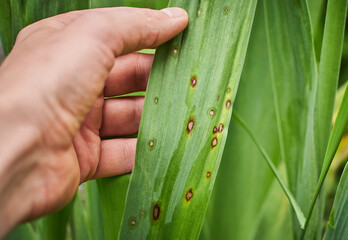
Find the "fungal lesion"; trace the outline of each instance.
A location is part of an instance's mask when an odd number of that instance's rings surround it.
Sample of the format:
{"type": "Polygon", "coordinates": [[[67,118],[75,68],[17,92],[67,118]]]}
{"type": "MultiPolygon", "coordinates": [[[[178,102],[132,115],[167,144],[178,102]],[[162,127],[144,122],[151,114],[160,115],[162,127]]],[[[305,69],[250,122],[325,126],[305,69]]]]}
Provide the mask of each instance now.
{"type": "Polygon", "coordinates": [[[178,54],[178,48],[174,48],[173,50],[173,54],[176,55],[178,54]]]}
{"type": "Polygon", "coordinates": [[[206,177],[208,180],[211,176],[211,172],[209,170],[206,174],[206,177]]]}
{"type": "Polygon", "coordinates": [[[212,148],[216,147],[218,143],[218,139],[215,137],[214,137],[211,143],[212,148]]]}
{"type": "Polygon", "coordinates": [[[195,75],[191,77],[191,81],[190,81],[192,89],[193,87],[194,89],[197,83],[197,75],[195,75]]]}
{"type": "Polygon", "coordinates": [[[210,109],[209,112],[209,116],[213,117],[215,114],[215,109],[210,109]]]}
{"type": "Polygon", "coordinates": [[[134,218],[133,217],[130,221],[131,226],[134,227],[136,226],[136,219],[134,218]]]}
{"type": "Polygon", "coordinates": [[[148,143],[148,147],[151,149],[155,149],[154,148],[156,144],[156,143],[155,139],[151,139],[148,143]]]}
{"type": "Polygon", "coordinates": [[[228,14],[230,10],[228,6],[225,6],[224,9],[224,14],[227,15],[228,14]]]}
{"type": "Polygon", "coordinates": [[[226,103],[226,108],[229,109],[231,108],[231,100],[227,100],[226,103]]]}
{"type": "Polygon", "coordinates": [[[154,98],[154,103],[157,104],[159,100],[159,98],[157,97],[154,98]]]}
{"type": "Polygon", "coordinates": [[[186,193],[185,198],[186,202],[188,202],[192,199],[193,195],[193,191],[191,187],[186,193]]]}
{"type": "Polygon", "coordinates": [[[188,121],[186,130],[189,135],[193,130],[195,125],[195,121],[194,118],[192,118],[188,121]]]}
{"type": "Polygon", "coordinates": [[[218,129],[215,125],[213,129],[213,134],[217,133],[218,131],[218,129]]]}
{"type": "Polygon", "coordinates": [[[221,133],[222,133],[224,129],[224,126],[221,122],[217,128],[218,132],[221,133]]]}
{"type": "Polygon", "coordinates": [[[159,219],[161,212],[161,211],[160,207],[158,203],[156,203],[153,208],[153,220],[156,221],[159,219]]]}

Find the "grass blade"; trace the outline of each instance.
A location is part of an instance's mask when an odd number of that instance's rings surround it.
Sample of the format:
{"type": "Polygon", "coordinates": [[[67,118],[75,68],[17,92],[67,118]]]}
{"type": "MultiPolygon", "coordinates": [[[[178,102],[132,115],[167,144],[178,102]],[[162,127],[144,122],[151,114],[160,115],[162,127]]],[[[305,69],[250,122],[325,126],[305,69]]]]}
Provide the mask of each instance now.
{"type": "Polygon", "coordinates": [[[346,87],[345,93],[342,102],[341,106],[336,119],[334,127],[332,131],[326,152],[323,165],[319,179],[315,192],[314,196],[311,202],[311,206],[310,210],[308,214],[308,220],[311,216],[312,210],[314,208],[317,198],[322,187],[324,181],[333,159],[341,140],[347,128],[348,124],[348,88],[346,87]]]}
{"type": "Polygon", "coordinates": [[[28,25],[44,18],[50,17],[58,14],[76,10],[86,9],[90,8],[90,0],[81,0],[77,1],[65,0],[58,1],[42,0],[29,0],[25,1],[11,0],[5,0],[4,8],[1,6],[0,15],[0,22],[2,22],[2,17],[7,18],[4,24],[0,24],[0,32],[4,34],[1,38],[3,42],[3,46],[7,55],[14,44],[19,31],[28,25]],[[11,21],[11,27],[10,29],[9,21],[11,21]]]}
{"type": "Polygon", "coordinates": [[[5,55],[9,53],[12,48],[12,26],[11,9],[10,0],[2,0],[1,4],[0,13],[0,38],[5,55]]]}
{"type": "Polygon", "coordinates": [[[267,153],[251,131],[248,127],[243,119],[235,112],[233,112],[232,117],[248,134],[252,140],[259,150],[263,157],[266,161],[275,177],[286,195],[292,206],[296,214],[297,218],[298,221],[302,229],[304,226],[305,220],[306,220],[302,211],[299,205],[291,192],[285,184],[280,175],[277,169],[270,158],[267,153]]]}
{"type": "MultiPolygon", "coordinates": [[[[321,164],[316,157],[314,131],[314,113],[317,90],[317,68],[314,49],[310,18],[306,1],[298,0],[287,0],[283,1],[273,0],[264,1],[268,44],[274,96],[274,102],[276,110],[282,157],[285,163],[290,190],[294,195],[304,214],[308,213],[310,206],[310,201],[316,185],[316,181],[321,164]]],[[[320,208],[316,208],[316,213],[311,226],[307,234],[308,239],[312,239],[321,234],[317,227],[321,223],[321,213],[320,208]]],[[[295,237],[300,237],[302,231],[295,223],[294,226],[295,237]]]]}
{"type": "Polygon", "coordinates": [[[78,190],[76,194],[75,195],[73,202],[73,213],[70,219],[70,225],[72,240],[92,240],[92,234],[91,230],[88,225],[86,214],[86,212],[81,195],[81,190],[78,190]]]}
{"type": "MultiPolygon", "coordinates": [[[[257,148],[246,133],[235,121],[231,121],[225,148],[211,198],[206,215],[200,239],[212,240],[239,239],[276,240],[281,239],[292,240],[292,228],[289,203],[257,148]],[[275,216],[279,216],[276,223],[274,222],[275,216]],[[274,209],[278,210],[275,215],[274,209]]],[[[262,2],[259,0],[256,11],[244,66],[234,108],[241,115],[258,139],[262,139],[262,143],[276,166],[279,166],[280,156],[279,140],[276,125],[276,120],[273,102],[273,98],[266,36],[265,32],[264,11],[262,2]]]]}
{"type": "Polygon", "coordinates": [[[128,186],[129,185],[130,173],[125,175],[119,176],[101,179],[97,180],[99,196],[100,203],[104,225],[105,237],[106,240],[113,240],[117,239],[120,229],[123,214],[124,210],[128,186]]]}
{"type": "Polygon", "coordinates": [[[330,135],[335,98],[337,87],[340,70],[341,59],[343,47],[345,30],[345,25],[347,13],[347,8],[348,0],[328,0],[327,11],[323,39],[319,68],[318,89],[315,113],[316,125],[317,155],[320,161],[324,160],[325,151],[330,135]]]}
{"type": "Polygon", "coordinates": [[[346,164],[337,189],[333,206],[330,215],[330,219],[327,226],[323,240],[348,239],[348,227],[347,229],[348,218],[348,165],[346,164]]]}
{"type": "Polygon", "coordinates": [[[40,239],[36,236],[34,231],[30,223],[26,223],[18,226],[11,231],[4,239],[5,240],[17,240],[21,239],[30,240],[36,240],[40,239]]]}
{"type": "Polygon", "coordinates": [[[92,235],[92,239],[96,239],[101,240],[105,239],[104,234],[104,229],[102,216],[100,203],[99,198],[98,189],[97,185],[96,180],[92,180],[85,183],[84,184],[85,201],[86,207],[86,217],[88,229],[91,231],[92,235]]]}
{"type": "Polygon", "coordinates": [[[120,235],[120,239],[130,239],[153,238],[159,239],[198,238],[202,225],[205,212],[219,165],[231,116],[231,111],[243,65],[256,4],[256,0],[239,1],[235,0],[227,2],[222,0],[200,1],[172,0],[169,5],[186,8],[190,17],[190,25],[183,33],[157,50],[146,97],[139,133],[135,165],[128,192],[125,212],[123,217],[120,235]]]}
{"type": "Polygon", "coordinates": [[[62,240],[66,239],[66,235],[68,222],[71,216],[73,208],[74,201],[73,199],[70,203],[61,210],[57,212],[44,217],[42,220],[42,227],[40,232],[39,233],[42,239],[58,240],[62,240]]]}

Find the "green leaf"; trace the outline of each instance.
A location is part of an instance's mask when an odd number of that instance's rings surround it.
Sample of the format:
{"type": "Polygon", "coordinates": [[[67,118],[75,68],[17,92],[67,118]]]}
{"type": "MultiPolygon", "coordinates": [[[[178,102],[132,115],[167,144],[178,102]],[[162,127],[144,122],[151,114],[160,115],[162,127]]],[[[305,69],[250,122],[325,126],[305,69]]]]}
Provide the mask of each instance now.
{"type": "Polygon", "coordinates": [[[318,89],[315,113],[316,125],[317,155],[320,161],[324,160],[325,151],[330,135],[332,121],[332,117],[334,109],[335,96],[337,88],[343,46],[345,29],[345,25],[347,13],[347,8],[348,0],[328,0],[327,11],[325,22],[325,26],[319,68],[318,89]]]}
{"type": "Polygon", "coordinates": [[[304,227],[305,219],[304,215],[301,209],[296,200],[291,192],[285,184],[280,175],[276,167],[273,163],[269,156],[250,129],[248,127],[243,119],[235,112],[233,112],[232,118],[246,131],[254,143],[257,147],[269,166],[273,174],[277,180],[290,202],[296,214],[299,223],[302,228],[304,227]]]}
{"type": "Polygon", "coordinates": [[[96,180],[92,180],[83,184],[85,196],[86,208],[86,217],[88,228],[91,231],[92,235],[92,239],[96,239],[101,240],[105,239],[104,234],[104,229],[102,216],[100,203],[99,198],[98,189],[97,185],[96,180]]]}
{"type": "Polygon", "coordinates": [[[340,141],[341,140],[347,125],[345,121],[348,119],[346,106],[348,103],[345,103],[345,96],[344,98],[334,127],[330,137],[330,133],[331,124],[337,85],[344,39],[344,32],[347,13],[348,0],[334,1],[336,0],[329,0],[328,2],[326,19],[325,23],[324,36],[321,54],[319,72],[319,80],[317,101],[316,105],[317,133],[318,151],[317,156],[320,158],[324,156],[324,160],[321,171],[318,183],[315,190],[314,197],[312,197],[309,211],[307,217],[307,221],[309,221],[318,196],[340,141]],[[323,154],[321,149],[325,148],[327,144],[327,139],[329,136],[330,138],[325,155],[323,154]]]}
{"type": "Polygon", "coordinates": [[[81,196],[83,191],[79,190],[78,190],[76,194],[75,194],[73,206],[73,214],[71,215],[70,222],[71,235],[73,240],[91,240],[95,238],[92,238],[93,234],[92,235],[92,230],[88,224],[87,215],[84,204],[83,205],[83,200],[81,196]]]}
{"type": "Polygon", "coordinates": [[[156,57],[151,74],[139,132],[135,164],[128,192],[125,212],[123,217],[120,235],[120,239],[142,239],[146,238],[169,239],[198,239],[206,209],[217,173],[227,135],[234,100],[243,65],[256,5],[256,0],[239,1],[235,0],[227,2],[222,0],[200,1],[172,0],[169,5],[186,8],[190,17],[190,23],[187,29],[173,40],[160,47],[156,52],[156,57]]]}
{"type": "Polygon", "coordinates": [[[348,165],[346,164],[342,175],[339,184],[335,197],[334,203],[330,215],[330,219],[327,226],[323,240],[348,239],[348,230],[347,226],[348,222],[348,171],[348,165]]]}
{"type": "MultiPolygon", "coordinates": [[[[337,116],[335,124],[332,131],[326,152],[322,169],[315,193],[311,203],[311,210],[315,205],[315,203],[324,181],[338,147],[343,136],[347,128],[348,124],[348,89],[347,86],[345,92],[340,109],[337,116]]],[[[308,217],[310,217],[311,212],[309,212],[308,217]]]]}
{"type": "MultiPolygon", "coordinates": [[[[235,122],[231,121],[229,132],[220,167],[206,216],[201,238],[209,240],[214,239],[262,239],[273,240],[284,239],[288,240],[292,239],[292,225],[290,219],[289,203],[257,148],[245,131],[235,122]],[[275,209],[280,210],[275,213],[275,209]]],[[[279,166],[280,154],[279,142],[274,107],[266,37],[262,2],[259,1],[251,34],[248,50],[234,109],[239,112],[258,139],[261,139],[264,146],[276,166],[279,166]]]]}
{"type": "Polygon", "coordinates": [[[67,225],[71,215],[74,202],[75,201],[71,201],[70,203],[61,210],[57,212],[44,217],[42,220],[42,227],[40,232],[39,233],[42,239],[58,240],[62,240],[66,239],[66,237],[67,225]]]}
{"type": "Polygon", "coordinates": [[[103,221],[104,223],[105,239],[109,240],[113,240],[117,239],[119,232],[123,214],[124,210],[126,197],[130,178],[130,174],[125,175],[107,178],[97,180],[99,196],[102,213],[103,221]]]}
{"type": "Polygon", "coordinates": [[[22,224],[13,229],[5,238],[4,240],[17,240],[21,239],[30,240],[38,240],[38,238],[35,234],[33,229],[30,223],[25,223],[27,224],[22,224]]]}
{"type": "Polygon", "coordinates": [[[59,14],[75,10],[87,9],[91,7],[90,0],[81,0],[77,1],[63,0],[58,1],[36,0],[3,0],[0,10],[0,37],[6,54],[8,54],[12,48],[15,42],[17,36],[20,30],[29,25],[39,20],[59,14]]]}
{"type": "MultiPolygon", "coordinates": [[[[273,0],[264,1],[266,25],[274,98],[274,102],[276,111],[282,158],[285,163],[290,190],[294,193],[296,199],[304,213],[307,214],[309,210],[311,197],[315,189],[317,176],[318,176],[321,163],[316,157],[314,131],[314,111],[317,92],[317,67],[315,58],[311,24],[306,1],[298,0],[285,0],[283,1],[273,0]]],[[[320,229],[316,227],[321,224],[321,213],[319,208],[316,208],[316,212],[311,222],[310,228],[306,236],[310,240],[320,235],[320,229]]],[[[294,224],[295,236],[299,237],[301,233],[301,229],[294,224]]]]}
{"type": "Polygon", "coordinates": [[[0,38],[5,55],[9,53],[12,48],[12,26],[11,9],[10,0],[2,0],[1,4],[0,13],[0,38]]]}

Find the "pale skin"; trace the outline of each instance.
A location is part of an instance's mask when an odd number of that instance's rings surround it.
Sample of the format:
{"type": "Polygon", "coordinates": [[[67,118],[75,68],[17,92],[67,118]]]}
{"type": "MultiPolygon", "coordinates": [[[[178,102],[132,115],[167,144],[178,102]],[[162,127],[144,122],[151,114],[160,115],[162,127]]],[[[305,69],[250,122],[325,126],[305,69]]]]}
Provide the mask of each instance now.
{"type": "Polygon", "coordinates": [[[141,97],[104,100],[104,97],[115,96],[146,89],[147,81],[154,56],[132,52],[145,48],[154,48],[172,38],[184,30],[188,23],[188,16],[184,10],[177,8],[166,9],[162,11],[130,8],[112,8],[108,9],[90,10],[67,13],[37,22],[22,30],[12,51],[0,67],[0,239],[6,235],[16,224],[37,218],[60,209],[70,201],[81,183],[93,179],[123,174],[132,171],[136,145],[136,139],[114,139],[101,141],[101,137],[115,137],[137,133],[144,99],[141,97]]]}

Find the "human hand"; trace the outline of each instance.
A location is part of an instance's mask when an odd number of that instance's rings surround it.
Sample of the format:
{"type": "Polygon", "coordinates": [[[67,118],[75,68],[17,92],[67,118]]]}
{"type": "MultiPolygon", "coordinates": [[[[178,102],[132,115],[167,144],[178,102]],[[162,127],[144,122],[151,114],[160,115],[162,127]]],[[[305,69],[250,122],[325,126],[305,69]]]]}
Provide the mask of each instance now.
{"type": "Polygon", "coordinates": [[[104,100],[104,96],[114,96],[136,91],[145,90],[149,73],[152,63],[153,56],[131,53],[142,48],[154,48],[175,36],[186,27],[188,20],[186,12],[177,8],[163,11],[129,8],[111,8],[105,9],[78,11],[64,14],[40,21],[22,30],[12,51],[0,69],[0,239],[18,222],[36,218],[62,208],[73,196],[79,184],[87,180],[130,172],[133,166],[136,139],[114,139],[101,141],[100,137],[120,136],[137,133],[144,98],[124,98],[104,100]]]}

